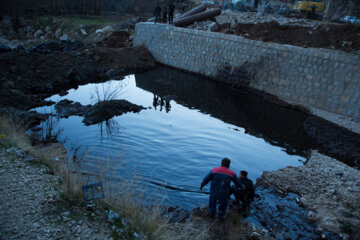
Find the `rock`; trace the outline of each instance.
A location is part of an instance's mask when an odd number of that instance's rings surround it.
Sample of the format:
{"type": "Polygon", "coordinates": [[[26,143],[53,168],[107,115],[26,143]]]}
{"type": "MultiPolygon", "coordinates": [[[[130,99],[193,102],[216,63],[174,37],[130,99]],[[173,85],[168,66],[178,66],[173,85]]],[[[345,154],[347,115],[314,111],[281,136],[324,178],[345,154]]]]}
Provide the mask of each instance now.
{"type": "Polygon", "coordinates": [[[69,36],[67,34],[63,34],[59,39],[62,41],[66,41],[69,40],[69,36]]]}
{"type": "Polygon", "coordinates": [[[342,172],[336,172],[335,175],[340,177],[344,176],[344,173],[342,172]]]}
{"type": "Polygon", "coordinates": [[[305,207],[308,205],[308,199],[305,197],[301,197],[299,203],[300,206],[305,207]]]}
{"type": "Polygon", "coordinates": [[[109,69],[106,73],[106,74],[108,77],[112,77],[114,75],[115,71],[114,69],[109,69]]]}
{"type": "Polygon", "coordinates": [[[32,48],[31,51],[33,51],[41,53],[50,53],[56,51],[62,51],[60,52],[67,51],[71,51],[82,48],[84,44],[80,41],[71,40],[68,40],[64,41],[49,41],[42,43],[39,44],[32,48]]]}
{"type": "Polygon", "coordinates": [[[58,39],[59,39],[62,34],[62,29],[57,29],[55,32],[55,38],[58,39]]]}
{"type": "Polygon", "coordinates": [[[235,19],[232,19],[230,25],[231,28],[235,28],[238,23],[239,22],[235,19]]]}
{"type": "Polygon", "coordinates": [[[40,29],[38,30],[34,33],[34,38],[38,38],[44,34],[44,32],[40,29]]]}
{"type": "Polygon", "coordinates": [[[105,34],[113,32],[114,30],[111,26],[107,26],[101,29],[97,29],[96,32],[98,34],[105,34]]]}
{"type": "Polygon", "coordinates": [[[81,28],[80,30],[83,35],[86,36],[87,34],[87,32],[83,29],[81,28]]]}
{"type": "Polygon", "coordinates": [[[212,31],[216,31],[218,28],[218,26],[216,22],[215,22],[211,24],[210,23],[208,30],[212,31]]]}
{"type": "Polygon", "coordinates": [[[7,45],[3,44],[2,44],[0,46],[0,53],[3,52],[9,52],[13,50],[7,45]]]}
{"type": "Polygon", "coordinates": [[[335,194],[336,192],[336,190],[334,189],[330,189],[329,192],[331,194],[335,194]]]}
{"type": "Polygon", "coordinates": [[[25,50],[25,48],[22,44],[18,44],[20,45],[17,45],[16,50],[25,50]]]}
{"type": "Polygon", "coordinates": [[[312,211],[311,210],[307,212],[306,216],[306,220],[310,223],[314,222],[316,218],[316,214],[312,211]]]}
{"type": "Polygon", "coordinates": [[[46,34],[47,33],[51,33],[51,29],[50,26],[47,26],[45,29],[46,34]]]}
{"type": "Polygon", "coordinates": [[[262,239],[262,238],[261,234],[260,234],[256,232],[252,232],[250,235],[249,239],[254,240],[258,240],[262,239]]]}
{"type": "Polygon", "coordinates": [[[9,80],[4,81],[1,85],[1,87],[4,89],[10,89],[14,87],[15,86],[13,82],[9,80]]]}
{"type": "Polygon", "coordinates": [[[70,212],[68,211],[63,212],[61,215],[64,216],[69,216],[70,214],[70,212]]]}

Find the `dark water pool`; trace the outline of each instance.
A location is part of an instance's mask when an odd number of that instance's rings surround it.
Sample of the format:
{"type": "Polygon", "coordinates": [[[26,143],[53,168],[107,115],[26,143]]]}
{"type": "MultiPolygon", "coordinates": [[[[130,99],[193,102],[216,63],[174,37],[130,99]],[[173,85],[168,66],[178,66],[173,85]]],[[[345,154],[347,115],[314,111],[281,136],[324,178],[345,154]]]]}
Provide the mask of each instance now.
{"type": "MultiPolygon", "coordinates": [[[[66,96],[55,95],[48,99],[56,101],[67,99],[79,102],[84,105],[93,104],[100,100],[109,99],[124,99],[147,108],[139,113],[128,113],[97,125],[85,126],[82,122],[82,117],[73,116],[66,119],[59,119],[59,125],[63,130],[61,137],[67,148],[80,146],[87,151],[86,171],[95,172],[112,164],[111,174],[115,179],[134,173],[148,181],[167,185],[176,189],[166,189],[154,184],[149,184],[157,189],[156,194],[162,196],[166,193],[165,203],[191,209],[200,204],[207,204],[208,199],[207,195],[190,191],[198,191],[202,178],[214,167],[219,165],[222,158],[227,157],[231,159],[231,168],[237,173],[245,168],[249,173],[249,177],[254,181],[265,171],[275,170],[287,166],[297,166],[303,164],[306,147],[303,142],[301,123],[307,116],[301,112],[264,101],[261,97],[248,92],[234,91],[208,80],[168,68],[161,67],[146,73],[128,76],[123,80],[112,80],[105,83],[89,84],[70,90],[66,96]],[[126,162],[119,167],[114,167],[121,163],[126,162]]],[[[37,111],[52,111],[51,108],[42,108],[37,111]]]]}

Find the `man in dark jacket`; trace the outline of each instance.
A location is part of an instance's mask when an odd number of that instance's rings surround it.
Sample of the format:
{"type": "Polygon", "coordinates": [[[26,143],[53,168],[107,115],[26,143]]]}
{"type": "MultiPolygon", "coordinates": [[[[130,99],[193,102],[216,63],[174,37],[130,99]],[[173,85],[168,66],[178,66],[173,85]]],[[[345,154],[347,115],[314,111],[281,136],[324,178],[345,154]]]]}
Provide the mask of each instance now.
{"type": "Polygon", "coordinates": [[[217,167],[212,169],[203,180],[200,187],[200,191],[210,180],[211,182],[209,202],[209,213],[212,218],[215,216],[216,211],[217,203],[219,204],[218,210],[219,210],[217,217],[220,219],[222,219],[226,211],[228,204],[229,196],[231,189],[231,182],[232,180],[239,189],[244,189],[236,175],[233,171],[229,169],[230,165],[230,161],[228,158],[224,158],[221,163],[221,167],[217,167]]]}
{"type": "Polygon", "coordinates": [[[241,201],[243,205],[244,208],[248,207],[250,203],[254,198],[255,197],[255,193],[253,183],[250,179],[247,178],[248,173],[246,171],[242,170],[240,173],[239,180],[242,185],[245,186],[245,189],[240,189],[233,185],[231,190],[235,197],[237,202],[241,201]]]}
{"type": "Polygon", "coordinates": [[[171,0],[168,8],[169,13],[168,14],[168,23],[172,23],[173,22],[174,12],[175,8],[173,3],[171,0]]]}
{"type": "Polygon", "coordinates": [[[159,2],[158,2],[154,10],[155,19],[155,23],[160,21],[161,9],[159,2]]]}

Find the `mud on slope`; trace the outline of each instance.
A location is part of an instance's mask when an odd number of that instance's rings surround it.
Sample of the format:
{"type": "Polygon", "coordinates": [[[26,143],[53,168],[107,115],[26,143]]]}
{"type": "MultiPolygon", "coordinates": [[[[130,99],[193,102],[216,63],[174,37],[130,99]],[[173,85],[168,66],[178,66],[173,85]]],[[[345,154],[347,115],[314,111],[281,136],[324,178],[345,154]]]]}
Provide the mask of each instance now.
{"type": "Polygon", "coordinates": [[[329,24],[319,25],[312,28],[292,25],[280,25],[276,22],[266,22],[268,23],[248,24],[238,24],[233,27],[228,23],[220,26],[214,31],[238,35],[248,39],[259,40],[266,42],[271,42],[283,44],[288,44],[296,46],[305,47],[328,48],[340,49],[346,51],[360,51],[360,26],[354,25],[331,25],[329,24]]]}
{"type": "Polygon", "coordinates": [[[0,107],[14,107],[26,110],[47,104],[42,100],[61,91],[76,87],[81,84],[105,81],[113,77],[117,77],[121,78],[124,74],[134,72],[147,70],[156,66],[156,62],[146,48],[138,47],[140,48],[124,48],[120,49],[108,48],[96,48],[81,52],[77,51],[69,52],[54,52],[47,54],[32,52],[28,54],[23,51],[17,51],[2,53],[0,55],[0,107]]]}

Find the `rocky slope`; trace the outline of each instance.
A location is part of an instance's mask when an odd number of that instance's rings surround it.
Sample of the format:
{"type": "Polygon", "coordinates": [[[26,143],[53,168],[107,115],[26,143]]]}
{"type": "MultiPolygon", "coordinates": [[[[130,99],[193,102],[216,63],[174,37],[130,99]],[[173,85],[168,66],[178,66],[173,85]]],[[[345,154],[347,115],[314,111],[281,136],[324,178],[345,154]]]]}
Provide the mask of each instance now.
{"type": "Polygon", "coordinates": [[[350,235],[354,239],[359,239],[360,227],[360,172],[336,160],[313,151],[310,157],[305,165],[298,167],[288,167],[276,171],[268,172],[264,172],[261,178],[257,180],[257,185],[268,187],[274,187],[284,194],[291,192],[298,193],[301,197],[299,200],[299,204],[308,209],[307,216],[307,220],[324,229],[338,233],[345,233],[350,235]]]}

